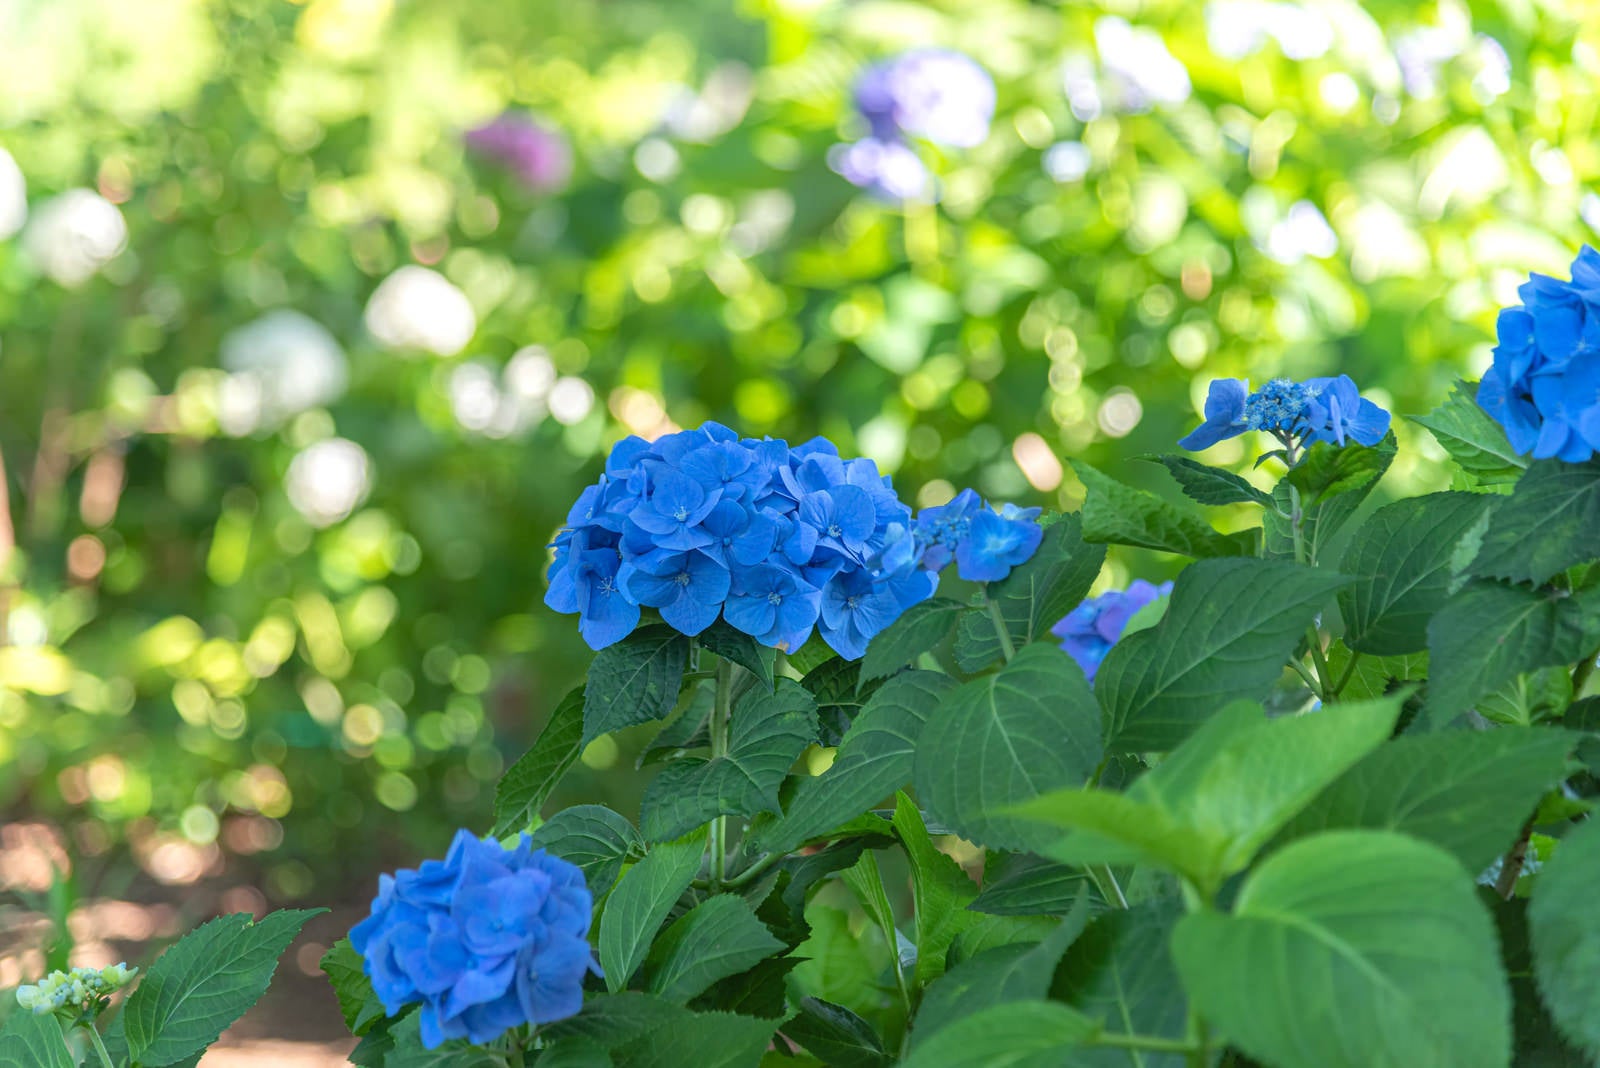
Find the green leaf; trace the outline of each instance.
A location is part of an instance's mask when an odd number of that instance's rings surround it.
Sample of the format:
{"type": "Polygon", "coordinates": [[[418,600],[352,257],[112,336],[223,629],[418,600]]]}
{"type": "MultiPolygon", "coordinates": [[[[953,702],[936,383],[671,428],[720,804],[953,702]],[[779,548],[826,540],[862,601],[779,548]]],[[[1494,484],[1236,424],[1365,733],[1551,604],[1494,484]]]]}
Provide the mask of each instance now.
{"type": "Polygon", "coordinates": [[[1314,564],[1323,561],[1328,545],[1371,493],[1392,462],[1397,450],[1392,431],[1376,446],[1369,447],[1353,444],[1341,448],[1325,442],[1315,443],[1275,489],[1272,497],[1278,509],[1263,516],[1266,555],[1273,558],[1296,559],[1292,525],[1284,516],[1293,512],[1292,486],[1298,490],[1303,517],[1301,527],[1307,562],[1314,564]]]}
{"type": "Polygon", "coordinates": [[[246,1012],[266,990],[281,956],[309,918],[328,910],[277,910],[255,923],[247,913],[219,917],[190,932],[157,959],[126,1003],[121,1019],[133,1062],[147,1065],[169,1065],[208,1047],[226,1028],[246,1012]]]}
{"type": "MultiPolygon", "coordinates": [[[[878,978],[888,963],[888,951],[881,936],[870,925],[859,931],[852,929],[850,913],[812,901],[805,911],[810,936],[794,951],[794,955],[807,958],[793,971],[797,993],[818,997],[862,1013],[872,1013],[877,1010],[883,995],[878,978]]],[[[870,861],[871,855],[862,856],[862,862],[870,861]]]]}
{"type": "Polygon", "coordinates": [[[1064,953],[1083,931],[1090,917],[1088,895],[1081,894],[1069,916],[1054,926],[1050,933],[1037,944],[1010,944],[988,949],[958,964],[927,987],[910,1035],[915,1048],[926,1042],[934,1034],[958,1020],[992,1006],[1011,1001],[1043,999],[1048,995],[1055,970],[1064,953]]]}
{"type": "Polygon", "coordinates": [[[925,985],[944,972],[946,953],[955,936],[976,917],[965,908],[976,896],[978,890],[955,859],[934,847],[917,806],[902,792],[897,797],[893,826],[901,841],[911,866],[917,952],[915,979],[918,986],[925,985]]]}
{"type": "Polygon", "coordinates": [[[1536,461],[1518,481],[1503,506],[1496,509],[1470,571],[1475,575],[1541,584],[1570,567],[1600,559],[1600,459],[1571,465],[1552,461],[1536,461]]]}
{"type": "Polygon", "coordinates": [[[604,1049],[613,1049],[682,1021],[691,1014],[681,1007],[651,995],[635,992],[622,992],[588,996],[579,1014],[546,1025],[540,1033],[557,1043],[582,1042],[604,1049]]]}
{"type": "Polygon", "coordinates": [[[1079,666],[1056,646],[1038,643],[1021,648],[1014,660],[996,674],[975,679],[946,694],[924,728],[915,755],[914,779],[919,799],[935,821],[955,829],[964,838],[994,848],[1028,847],[1030,827],[1001,811],[1049,790],[1084,783],[1100,760],[1099,709],[1079,666]]]}
{"type": "Polygon", "coordinates": [[[696,638],[701,647],[723,659],[739,665],[749,671],[770,689],[774,681],[774,668],[776,652],[772,647],[762,645],[752,637],[734,628],[720,618],[696,638]]]}
{"type": "Polygon", "coordinates": [[[1272,497],[1233,472],[1207,465],[1186,457],[1165,454],[1140,458],[1162,464],[1179,484],[1187,496],[1201,504],[1219,506],[1243,503],[1257,504],[1269,508],[1273,506],[1272,497]]]}
{"type": "MultiPolygon", "coordinates": [[[[1092,545],[1083,540],[1081,516],[1074,514],[1061,515],[1045,526],[1039,547],[1029,560],[1012,571],[1005,579],[989,585],[986,596],[998,604],[1015,648],[1047,638],[1050,628],[1084,599],[1102,568],[1106,551],[1103,545],[1092,545]]],[[[977,671],[1000,659],[1002,652],[991,614],[985,609],[968,610],[959,620],[955,652],[962,671],[977,671]]]]}
{"type": "Polygon", "coordinates": [[[1428,429],[1460,468],[1480,484],[1489,485],[1514,482],[1529,465],[1528,460],[1514,452],[1503,430],[1475,401],[1476,384],[1458,381],[1446,401],[1426,416],[1412,416],[1412,420],[1428,429]]]}
{"type": "Polygon", "coordinates": [[[584,690],[580,687],[567,695],[557,706],[532,747],[507,770],[495,788],[493,837],[503,837],[531,826],[538,817],[541,808],[555,787],[577,759],[583,747],[584,690]]]}
{"type": "Polygon", "coordinates": [[[1338,831],[1299,841],[1269,858],[1246,881],[1230,915],[1206,910],[1186,915],[1174,932],[1172,950],[1183,983],[1201,1012],[1227,1040],[1255,1059],[1286,1068],[1502,1068],[1510,1062],[1510,1000],[1491,919],[1474,893],[1472,879],[1448,853],[1404,835],[1373,831],[1338,831]],[[1308,1011],[1308,992],[1313,990],[1330,1011],[1308,1011]]]}
{"type": "Polygon", "coordinates": [[[891,905],[882,881],[882,875],[875,852],[865,852],[854,866],[843,871],[841,878],[854,895],[869,919],[876,925],[891,953],[898,954],[901,941],[891,905]]]}
{"type": "Polygon", "coordinates": [[[860,678],[865,681],[891,675],[943,641],[949,634],[957,618],[966,608],[958,602],[944,598],[932,598],[909,607],[892,623],[872,639],[861,662],[860,678]]]}
{"type": "Polygon", "coordinates": [[[801,780],[785,816],[758,832],[748,846],[747,852],[789,853],[806,841],[831,830],[903,786],[912,779],[915,748],[928,715],[954,683],[947,675],[926,671],[907,671],[888,680],[868,701],[840,743],[833,765],[820,775],[801,780]]]}
{"type": "Polygon", "coordinates": [[[919,1046],[902,1063],[905,1068],[1054,1068],[1065,1063],[1064,1052],[1091,1039],[1097,1029],[1093,1021],[1068,1005],[1040,1000],[1008,1002],[981,1010],[950,1025],[919,1046]]]}
{"type": "Polygon", "coordinates": [[[1512,844],[1523,822],[1545,793],[1564,778],[1568,756],[1577,738],[1563,730],[1456,731],[1399,737],[1368,754],[1319,795],[1282,833],[1285,840],[1341,828],[1369,828],[1402,832],[1430,842],[1452,853],[1469,871],[1480,871],[1512,844]]]}
{"type": "Polygon", "coordinates": [[[1200,561],[1184,570],[1176,580],[1167,613],[1156,626],[1122,638],[1111,650],[1098,671],[1094,689],[1105,712],[1106,750],[1119,753],[1171,749],[1222,706],[1239,698],[1262,698],[1282,674],[1303,633],[1329,595],[1347,580],[1342,576],[1281,561],[1234,559],[1200,561]]]}
{"type": "Polygon", "coordinates": [[[708,721],[715,702],[715,689],[701,681],[684,690],[680,696],[677,715],[668,721],[642,751],[636,762],[637,769],[683,755],[684,750],[709,747],[708,721]]]}
{"type": "Polygon", "coordinates": [[[1600,1062],[1600,968],[1600,910],[1595,909],[1595,892],[1600,883],[1600,820],[1591,819],[1568,832],[1540,874],[1535,886],[1528,914],[1536,979],[1542,999],[1561,1032],[1572,1042],[1600,1062]]]}
{"type": "Polygon", "coordinates": [[[783,1033],[832,1068],[883,1068],[892,1062],[877,1034],[867,1022],[847,1008],[813,997],[806,997],[800,1001],[800,1013],[782,1027],[783,1033]]]}
{"type": "Polygon", "coordinates": [[[657,941],[656,954],[662,961],[651,977],[648,990],[662,999],[682,1003],[703,992],[719,979],[747,971],[762,960],[787,947],[767,930],[739,896],[721,893],[704,901],[677,920],[657,941]]]}
{"type": "Polygon", "coordinates": [[[452,1040],[431,1051],[423,1046],[420,1033],[420,1017],[418,1013],[412,1013],[397,1022],[389,1031],[394,1047],[383,1055],[382,1068],[501,1068],[503,1062],[491,1052],[470,1045],[464,1040],[452,1040]]]}
{"type": "Polygon", "coordinates": [[[374,992],[369,979],[365,973],[363,959],[353,948],[348,938],[340,938],[321,959],[320,966],[333,988],[347,1027],[354,1036],[364,1035],[378,1020],[385,1018],[386,1011],[374,992]]]}
{"type": "Polygon", "coordinates": [[[1466,710],[1483,695],[1512,681],[1518,674],[1543,667],[1574,663],[1600,645],[1600,586],[1572,596],[1477,579],[1452,596],[1429,623],[1428,633],[1431,668],[1427,712],[1434,726],[1442,726],[1466,710]]]}
{"type": "Polygon", "coordinates": [[[1353,669],[1349,669],[1352,652],[1342,641],[1335,641],[1329,647],[1326,654],[1331,673],[1335,679],[1344,678],[1347,670],[1350,674],[1340,695],[1345,700],[1364,700],[1383,696],[1408,683],[1422,684],[1428,678],[1428,654],[1424,652],[1388,657],[1359,656],[1353,669]]]}
{"type": "Polygon", "coordinates": [[[1069,866],[1028,854],[1002,854],[999,864],[992,873],[986,874],[981,892],[969,907],[972,911],[1001,916],[1063,915],[1072,909],[1083,890],[1093,885],[1081,867],[1069,866]]]}
{"type": "Polygon", "coordinates": [[[597,900],[612,888],[626,859],[644,852],[644,843],[632,825],[621,815],[601,805],[580,805],[563,809],[539,827],[531,836],[532,845],[576,865],[582,870],[591,893],[597,900]]]}
{"type": "Polygon", "coordinates": [[[1083,462],[1074,460],[1071,465],[1088,492],[1081,512],[1083,537],[1088,542],[1120,544],[1200,558],[1247,555],[1256,552],[1257,536],[1252,530],[1226,536],[1214,529],[1200,514],[1177,506],[1158,496],[1120,483],[1083,462]]]}
{"type": "Polygon", "coordinates": [[[1340,568],[1356,580],[1339,594],[1340,610],[1346,624],[1345,642],[1357,651],[1382,656],[1415,653],[1427,648],[1427,622],[1445,602],[1460,566],[1455,561],[1460,549],[1485,522],[1497,498],[1472,493],[1446,492],[1401,500],[1377,510],[1354,534],[1340,568]]]}
{"type": "Polygon", "coordinates": [[[753,815],[759,812],[781,812],[777,789],[802,751],[817,738],[813,696],[793,680],[783,679],[771,693],[757,686],[746,690],[733,707],[727,753],[710,759],[685,759],[666,766],[646,789],[641,806],[641,823],[645,837],[653,842],[673,838],[720,815],[753,815]]]}
{"type": "Polygon", "coordinates": [[[685,1011],[679,1020],[619,1049],[615,1056],[616,1063],[624,1068],[757,1068],[780,1021],[718,1012],[692,1013],[685,1011]]]}
{"type": "Polygon", "coordinates": [[[1265,719],[1259,707],[1239,702],[1216,715],[1154,770],[1134,782],[1125,794],[1082,790],[1062,791],[1035,799],[1019,811],[1062,830],[1087,832],[1070,835],[1045,849],[1048,856],[1071,863],[1114,863],[1135,860],[1154,861],[1182,873],[1206,891],[1214,890],[1225,877],[1246,868],[1261,847],[1327,786],[1391,735],[1401,701],[1396,697],[1369,702],[1332,704],[1316,715],[1265,719]]]}
{"type": "MultiPolygon", "coordinates": [[[[1096,917],[1068,950],[1051,991],[1052,998],[1072,1004],[1088,1016],[1102,1022],[1106,1030],[1180,1040],[1186,1036],[1188,1000],[1176,973],[1169,948],[1171,931],[1183,913],[1173,900],[1163,900],[1126,909],[1111,909],[1096,917]]],[[[1181,1054],[1140,1052],[1133,1062],[1127,1049],[1089,1048],[1074,1051],[1066,1063],[1076,1068],[1126,1068],[1134,1062],[1145,1068],[1182,1068],[1187,1062],[1181,1054]]]]}
{"type": "Polygon", "coordinates": [[[537,1053],[537,1059],[530,1062],[533,1068],[613,1068],[614,1064],[608,1052],[599,1046],[580,1041],[574,1041],[550,1046],[537,1053]]]}
{"type": "Polygon", "coordinates": [[[654,845],[640,862],[623,875],[607,902],[601,916],[598,940],[600,959],[608,990],[614,993],[624,988],[641,962],[663,921],[699,871],[704,848],[702,831],[677,841],[654,845]]]}
{"type": "Polygon", "coordinates": [[[585,690],[583,743],[621,728],[665,717],[676,704],[691,640],[669,626],[660,624],[640,627],[623,640],[599,651],[590,665],[585,690]]]}
{"type": "Polygon", "coordinates": [[[800,684],[815,700],[821,745],[836,747],[857,716],[881,683],[861,679],[861,661],[851,661],[836,657],[825,661],[807,672],[800,684]]]}
{"type": "Polygon", "coordinates": [[[64,1044],[61,1027],[54,1016],[40,1016],[13,1006],[9,1017],[0,1031],[0,1068],[78,1068],[64,1044]]]}

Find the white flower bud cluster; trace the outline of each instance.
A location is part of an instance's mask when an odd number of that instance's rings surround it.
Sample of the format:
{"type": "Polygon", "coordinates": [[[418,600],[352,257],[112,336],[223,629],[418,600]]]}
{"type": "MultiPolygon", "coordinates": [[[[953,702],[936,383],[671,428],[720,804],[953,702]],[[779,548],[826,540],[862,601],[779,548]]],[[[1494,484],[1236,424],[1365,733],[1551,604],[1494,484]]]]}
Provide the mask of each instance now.
{"type": "Polygon", "coordinates": [[[35,984],[20,986],[15,993],[19,1006],[37,1015],[46,1015],[62,1009],[72,1008],[87,1012],[97,1010],[104,998],[129,983],[138,969],[120,963],[101,969],[77,967],[68,972],[54,971],[35,984]]]}

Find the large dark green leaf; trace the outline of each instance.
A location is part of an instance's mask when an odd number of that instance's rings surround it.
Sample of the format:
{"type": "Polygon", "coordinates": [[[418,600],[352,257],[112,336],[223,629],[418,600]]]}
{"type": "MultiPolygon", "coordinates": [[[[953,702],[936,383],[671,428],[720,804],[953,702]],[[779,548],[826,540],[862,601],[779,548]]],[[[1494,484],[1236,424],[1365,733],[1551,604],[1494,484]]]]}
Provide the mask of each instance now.
{"type": "Polygon", "coordinates": [[[1519,674],[1547,666],[1574,663],[1600,645],[1600,586],[1572,596],[1480,579],[1469,583],[1447,601],[1429,624],[1430,678],[1427,711],[1434,725],[1442,726],[1467,709],[1482,696],[1512,681],[1519,674]]]}
{"type": "Polygon", "coordinates": [[[1464,492],[1448,492],[1401,500],[1377,510],[1355,533],[1342,561],[1342,570],[1355,580],[1339,594],[1339,605],[1346,624],[1345,642],[1359,652],[1384,656],[1413,653],[1426,649],[1428,620],[1446,602],[1453,579],[1464,567],[1463,549],[1470,553],[1474,532],[1479,532],[1497,498],[1464,492]]]}
{"type": "Polygon", "coordinates": [[[70,1056],[64,1043],[61,1027],[54,1016],[39,1016],[12,1006],[9,1017],[0,1033],[0,1068],[77,1068],[74,1058],[70,1056]]]}
{"type": "Polygon", "coordinates": [[[382,1068],[499,1068],[501,1060],[489,1051],[471,1046],[464,1040],[449,1041],[434,1049],[428,1049],[423,1045],[420,1033],[420,1017],[416,1012],[398,1021],[389,1031],[393,1047],[383,1054],[382,1068]]]}
{"type": "Polygon", "coordinates": [[[655,951],[661,962],[650,976],[649,991],[666,1000],[682,1003],[698,995],[720,979],[746,971],[762,960],[787,947],[764,927],[741,898],[732,894],[720,894],[705,900],[673,923],[658,939],[655,951]]]}
{"type": "Polygon", "coordinates": [[[813,997],[801,999],[799,1013],[783,1027],[783,1033],[831,1068],[884,1068],[892,1062],[878,1035],[866,1021],[847,1008],[813,997]]]}
{"type": "Polygon", "coordinates": [[[1077,664],[1056,646],[1039,643],[1021,648],[1013,661],[996,674],[974,680],[946,694],[924,728],[914,759],[917,795],[935,821],[950,826],[967,839],[993,847],[1027,847],[1029,827],[1002,811],[1047,791],[1084,783],[1100,760],[1099,709],[1077,664]]]}
{"type": "Polygon", "coordinates": [[[704,649],[749,671],[770,689],[774,681],[774,670],[776,651],[771,647],[760,644],[756,639],[734,628],[720,618],[695,639],[704,649]]]}
{"type": "Polygon", "coordinates": [[[1006,853],[986,877],[980,894],[968,908],[991,915],[1006,916],[1063,915],[1070,911],[1085,888],[1092,885],[1083,869],[1027,854],[1006,853]]]}
{"type": "Polygon", "coordinates": [[[873,694],[842,740],[833,763],[822,775],[802,780],[782,818],[758,832],[749,847],[750,851],[788,853],[805,841],[833,829],[888,796],[912,779],[915,748],[926,720],[954,683],[944,674],[912,670],[892,678],[873,694]]]}
{"type": "Polygon", "coordinates": [[[377,997],[365,972],[363,959],[353,948],[348,938],[341,938],[321,957],[320,966],[334,991],[347,1027],[356,1036],[363,1035],[386,1016],[386,1011],[377,997]]]}
{"type": "Polygon", "coordinates": [[[531,836],[532,844],[583,869],[591,893],[598,899],[614,885],[625,859],[643,852],[644,844],[635,828],[621,815],[601,805],[581,805],[564,809],[540,826],[531,836]]]}
{"type": "Polygon", "coordinates": [[[530,826],[539,816],[540,809],[562,777],[577,759],[583,747],[584,690],[580,688],[571,692],[558,704],[533,746],[506,771],[495,788],[493,836],[502,837],[530,826]]]}
{"type": "Polygon", "coordinates": [[[1477,383],[1457,382],[1446,401],[1427,415],[1411,417],[1413,421],[1427,428],[1461,468],[1480,484],[1491,485],[1515,482],[1530,462],[1513,450],[1503,430],[1475,401],[1477,383]]]}
{"type": "Polygon", "coordinates": [[[585,687],[583,742],[628,726],[666,717],[676,704],[691,640],[665,624],[640,627],[626,638],[598,652],[590,666],[585,687]]]}
{"type": "Polygon", "coordinates": [[[814,697],[821,745],[836,747],[863,707],[881,683],[876,680],[866,680],[861,677],[862,662],[835,657],[824,661],[805,674],[800,685],[814,697]]]}
{"type": "Polygon", "coordinates": [[[755,1068],[779,1021],[719,1012],[695,1012],[650,995],[623,993],[588,998],[580,1015],[548,1025],[541,1033],[554,1041],[557,1048],[568,1042],[611,1051],[616,1068],[755,1068]]]}
{"type": "MultiPolygon", "coordinates": [[[[1175,970],[1169,947],[1171,932],[1183,912],[1175,900],[1161,900],[1127,909],[1111,909],[1097,916],[1069,949],[1051,991],[1053,998],[1072,1004],[1090,1017],[1101,1019],[1105,1030],[1179,1040],[1185,1037],[1188,1001],[1175,970]]],[[[1065,1063],[1075,1068],[1128,1068],[1131,1063],[1128,1050],[1087,1048],[1075,1050],[1065,1063]]],[[[1184,1068],[1184,1055],[1143,1051],[1138,1055],[1143,1068],[1184,1068]]]]}
{"type": "Polygon", "coordinates": [[[1570,567],[1600,559],[1600,459],[1578,464],[1543,461],[1535,462],[1516,484],[1508,500],[1495,511],[1471,569],[1477,575],[1541,584],[1570,567]]]}
{"type": "Polygon", "coordinates": [[[1257,547],[1257,535],[1253,530],[1227,536],[1217,531],[1198,513],[1147,492],[1127,486],[1078,460],[1071,464],[1088,491],[1081,513],[1084,539],[1090,542],[1120,544],[1199,558],[1253,554],[1257,547]]]}
{"type": "Polygon", "coordinates": [[[1359,761],[1316,798],[1283,832],[1284,840],[1303,837],[1328,829],[1359,828],[1396,830],[1434,843],[1456,856],[1468,870],[1477,872],[1510,846],[1527,816],[1535,809],[1541,797],[1564,777],[1568,756],[1577,738],[1559,730],[1502,729],[1489,731],[1458,731],[1405,736],[1382,745],[1359,761]]]}
{"type": "Polygon", "coordinates": [[[957,618],[966,609],[961,603],[945,598],[932,598],[909,607],[891,624],[871,640],[861,662],[860,678],[867,681],[891,675],[943,641],[949,634],[957,618]]]}
{"type": "Polygon", "coordinates": [[[1543,1002],[1567,1039],[1585,1050],[1595,1061],[1600,1061],[1600,952],[1600,912],[1595,905],[1596,888],[1600,886],[1600,820],[1592,819],[1567,833],[1535,885],[1528,915],[1536,976],[1543,1002]]]}
{"type": "Polygon", "coordinates": [[[1335,831],[1302,840],[1273,855],[1248,878],[1230,913],[1195,911],[1178,923],[1171,948],[1186,990],[1213,1027],[1254,1059],[1285,1068],[1502,1068],[1510,1062],[1510,1000],[1491,919],[1474,893],[1472,878],[1450,854],[1413,838],[1380,831],[1335,831]],[[1316,991],[1329,1011],[1307,1011],[1307,991],[1316,991]]]}
{"type": "Polygon", "coordinates": [[[1039,1000],[1012,1001],[983,1009],[952,1024],[918,1047],[901,1063],[907,1068],[1058,1068],[1066,1062],[1066,1051],[1089,1040],[1097,1029],[1093,1021],[1067,1005],[1039,1000]]]}
{"type": "MultiPolygon", "coordinates": [[[[1014,647],[1018,647],[1047,638],[1050,628],[1082,600],[1100,572],[1105,556],[1105,546],[1084,541],[1081,516],[1067,513],[1046,524],[1040,545],[1032,557],[999,582],[990,584],[985,594],[998,604],[1014,647]]],[[[955,650],[959,666],[965,671],[976,671],[997,661],[1003,653],[990,611],[981,608],[967,611],[959,621],[955,650]]]]}
{"type": "Polygon", "coordinates": [[[898,796],[893,824],[911,866],[917,958],[915,968],[915,980],[920,987],[944,973],[946,953],[955,937],[977,917],[965,908],[976,897],[977,889],[958,863],[933,845],[921,815],[915,804],[902,793],[898,796]]]}
{"type": "Polygon", "coordinates": [[[1347,580],[1341,576],[1282,561],[1232,559],[1198,561],[1178,577],[1164,618],[1153,627],[1124,637],[1109,653],[1098,671],[1094,689],[1104,710],[1106,746],[1112,753],[1171,749],[1214,712],[1234,699],[1263,697],[1283,671],[1301,636],[1327,597],[1347,580]]]}
{"type": "Polygon", "coordinates": [[[675,837],[720,815],[753,815],[759,812],[781,812],[777,789],[802,751],[817,738],[817,730],[813,697],[795,681],[784,679],[770,692],[758,686],[745,691],[732,710],[727,752],[710,760],[686,759],[667,765],[646,790],[641,807],[641,827],[647,839],[657,841],[675,837]]]}
{"type": "Polygon", "coordinates": [[[1201,463],[1187,457],[1169,454],[1143,458],[1162,464],[1190,498],[1202,504],[1220,506],[1243,503],[1252,503],[1271,508],[1273,504],[1272,497],[1233,472],[1201,463]]]}
{"type": "Polygon", "coordinates": [[[643,959],[663,921],[699,871],[704,850],[703,833],[697,833],[675,842],[660,843],[652,847],[644,859],[623,875],[607,902],[601,917],[598,939],[599,955],[608,990],[614,993],[624,988],[643,959]]]}

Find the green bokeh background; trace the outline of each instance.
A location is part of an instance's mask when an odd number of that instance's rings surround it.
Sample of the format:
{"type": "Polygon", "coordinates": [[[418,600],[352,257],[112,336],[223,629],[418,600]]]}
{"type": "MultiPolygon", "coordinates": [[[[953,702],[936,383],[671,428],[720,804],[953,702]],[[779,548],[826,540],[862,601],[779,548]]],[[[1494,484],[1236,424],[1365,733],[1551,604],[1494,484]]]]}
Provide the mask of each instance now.
{"type": "MultiPolygon", "coordinates": [[[[1348,373],[1396,413],[1424,411],[1487,363],[1495,313],[1530,269],[1560,273],[1600,216],[1597,116],[1600,17],[1538,0],[1210,5],[1174,2],[643,0],[25,0],[0,6],[0,142],[24,172],[33,210],[68,188],[98,189],[126,218],[127,248],[84,284],[64,288],[42,273],[22,234],[0,243],[0,440],[17,549],[5,560],[0,658],[0,812],[66,827],[73,851],[174,878],[226,855],[276,902],[359,898],[379,865],[420,860],[462,825],[484,828],[497,772],[520,752],[588,662],[573,622],[542,607],[545,544],[615,438],[718,418],[752,434],[829,438],[880,462],[907,501],[929,505],[970,484],[993,498],[1071,508],[1082,491],[1059,461],[1078,456],[1160,489],[1158,474],[1120,461],[1164,448],[1191,426],[1210,377],[1348,373]],[[989,140],[971,151],[917,146],[941,183],[939,205],[891,205],[858,192],[828,168],[829,147],[862,134],[849,91],[862,65],[922,43],[963,48],[995,76],[1000,102],[989,140]],[[349,355],[350,385],[336,401],[241,436],[220,429],[222,337],[278,307],[323,323],[349,355]],[[479,327],[453,358],[387,350],[363,326],[363,308],[383,277],[410,263],[429,263],[467,294],[479,327]],[[464,362],[499,369],[529,345],[595,397],[502,438],[464,428],[452,404],[451,380],[464,362]],[[577,166],[564,193],[537,196],[462,148],[460,133],[508,108],[525,109],[567,131],[577,166]],[[314,528],[288,502],[284,475],[297,452],[334,434],[359,444],[370,462],[371,491],[349,519],[314,528]],[[1129,111],[1111,56],[1109,15],[1160,38],[1192,82],[1183,99],[1129,111]],[[1265,11],[1300,13],[1240,58],[1215,40],[1265,11]],[[1297,249],[1290,207],[1314,205],[1338,240],[1297,249]],[[1061,141],[1084,145],[1087,173],[1051,177],[1045,154],[1061,141]],[[1430,86],[1406,83],[1397,57],[1436,43],[1430,86]],[[1062,70],[1099,88],[1101,115],[1069,105],[1062,70]],[[1510,61],[1509,86],[1497,84],[1492,38],[1510,61]]],[[[603,800],[630,812],[640,787],[627,754],[601,744],[555,801],[603,800]]],[[[1392,492],[1436,483],[1438,452],[1426,435],[1400,421],[1392,492]]],[[[1122,556],[1101,580],[1170,573],[1174,561],[1122,556]]],[[[1246,467],[1243,440],[1220,445],[1207,459],[1246,467]]]]}

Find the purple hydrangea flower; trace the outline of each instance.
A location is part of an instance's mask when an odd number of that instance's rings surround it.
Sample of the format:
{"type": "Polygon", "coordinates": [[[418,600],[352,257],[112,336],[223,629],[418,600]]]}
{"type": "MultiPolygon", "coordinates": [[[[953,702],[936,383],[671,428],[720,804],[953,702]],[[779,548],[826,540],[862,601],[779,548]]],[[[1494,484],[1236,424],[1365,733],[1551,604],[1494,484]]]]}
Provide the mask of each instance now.
{"type": "Polygon", "coordinates": [[[1585,245],[1572,265],[1570,282],[1535,274],[1518,291],[1524,304],[1500,312],[1492,365],[1484,375],[1477,394],[1477,403],[1503,427],[1512,446],[1519,454],[1579,463],[1600,452],[1600,253],[1585,245]]]}
{"type": "Polygon", "coordinates": [[[932,176],[915,151],[902,142],[869,137],[846,145],[837,145],[829,155],[829,163],[833,170],[855,186],[865,189],[886,200],[898,201],[931,198],[933,190],[932,176]]]}
{"type": "Polygon", "coordinates": [[[469,149],[505,167],[528,190],[543,193],[555,192],[564,188],[571,176],[573,161],[569,144],[559,132],[524,115],[510,112],[467,132],[463,138],[469,149]]]}
{"type": "Polygon", "coordinates": [[[938,145],[971,148],[986,140],[996,104],[996,90],[991,76],[967,55],[953,50],[928,48],[911,50],[867,69],[856,86],[856,103],[860,114],[866,119],[874,137],[885,142],[907,136],[918,137],[938,145]]]}
{"type": "Polygon", "coordinates": [[[1051,628],[1051,633],[1061,639],[1061,646],[1080,666],[1089,680],[1093,681],[1101,663],[1135,614],[1161,597],[1170,594],[1173,584],[1169,581],[1158,586],[1136,578],[1125,591],[1110,591],[1084,601],[1051,628]]]}
{"type": "Polygon", "coordinates": [[[526,835],[509,851],[491,839],[480,840],[465,830],[458,832],[445,859],[382,876],[369,917],[352,927],[349,937],[386,1012],[392,1017],[408,1004],[421,1002],[419,1019],[423,1044],[430,1050],[455,1037],[483,1045],[522,1023],[542,1024],[575,1015],[582,1007],[582,985],[588,972],[599,974],[587,938],[594,902],[579,867],[532,847],[526,835]]]}

